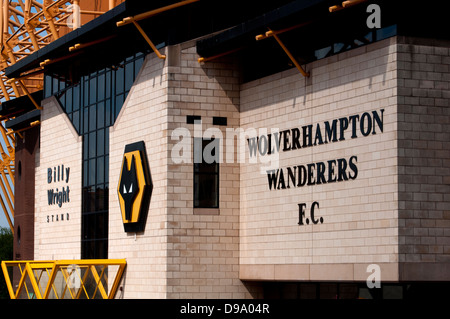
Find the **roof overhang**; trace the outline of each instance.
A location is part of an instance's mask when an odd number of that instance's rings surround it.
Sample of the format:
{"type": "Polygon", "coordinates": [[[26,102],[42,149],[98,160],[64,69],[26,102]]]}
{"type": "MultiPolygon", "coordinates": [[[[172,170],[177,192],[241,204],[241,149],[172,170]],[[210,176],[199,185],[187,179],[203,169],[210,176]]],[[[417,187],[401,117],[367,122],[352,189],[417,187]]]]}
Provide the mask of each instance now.
{"type": "MultiPolygon", "coordinates": [[[[46,72],[57,74],[71,73],[76,79],[77,73],[89,74],[90,71],[115,64],[134,53],[150,50],[148,43],[132,24],[118,27],[116,23],[128,17],[132,17],[178,3],[182,0],[154,0],[150,1],[134,0],[128,0],[79,28],[65,35],[7,68],[4,74],[9,78],[18,78],[34,70],[41,69],[43,64],[46,72]],[[74,50],[68,50],[78,45],[74,50]]],[[[157,14],[139,22],[140,25],[149,36],[156,46],[162,46],[174,44],[199,37],[228,28],[286,3],[291,0],[249,0],[244,3],[240,0],[217,1],[209,0],[201,0],[196,2],[157,14]]]]}
{"type": "MultiPolygon", "coordinates": [[[[37,108],[35,106],[30,98],[26,95],[23,96],[19,97],[6,101],[0,104],[0,116],[9,118],[14,117],[20,116],[37,108]]],[[[43,91],[41,90],[30,94],[36,103],[40,105],[40,103],[43,97],[43,91]]]]}
{"type": "Polygon", "coordinates": [[[286,60],[286,55],[273,40],[258,41],[256,37],[266,34],[270,30],[290,30],[279,35],[301,64],[315,60],[311,55],[311,48],[321,49],[333,43],[348,43],[355,39],[364,41],[365,34],[378,29],[368,29],[367,20],[372,13],[367,6],[377,3],[381,9],[381,18],[382,28],[386,27],[395,26],[397,35],[431,38],[449,39],[446,12],[439,5],[425,4],[416,6],[405,0],[348,0],[295,0],[250,20],[246,21],[224,31],[197,41],[197,53],[206,61],[229,54],[236,54],[240,56],[243,67],[252,66],[252,72],[258,72],[258,68],[273,68],[274,72],[281,71],[282,65],[293,64],[286,60]],[[331,10],[335,6],[338,10],[331,10]]]}
{"type": "Polygon", "coordinates": [[[39,109],[35,109],[33,110],[28,112],[13,119],[8,120],[5,124],[6,129],[11,129],[16,132],[18,132],[22,130],[33,126],[37,124],[40,119],[40,117],[41,113],[39,109]]]}
{"type": "Polygon", "coordinates": [[[289,23],[294,24],[329,15],[328,8],[337,2],[336,0],[297,0],[275,9],[248,21],[242,23],[220,33],[210,37],[197,41],[197,51],[200,56],[204,57],[208,57],[243,47],[255,42],[255,35],[267,31],[268,26],[275,27],[280,27],[289,23]]]}

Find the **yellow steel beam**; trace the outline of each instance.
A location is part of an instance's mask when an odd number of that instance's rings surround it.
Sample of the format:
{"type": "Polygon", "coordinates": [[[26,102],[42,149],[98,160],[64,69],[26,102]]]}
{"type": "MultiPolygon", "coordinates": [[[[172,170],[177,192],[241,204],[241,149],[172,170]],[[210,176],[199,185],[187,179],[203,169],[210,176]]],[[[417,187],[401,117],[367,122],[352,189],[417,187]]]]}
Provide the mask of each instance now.
{"type": "MultiPolygon", "coordinates": [[[[37,109],[42,110],[42,107],[39,105],[37,103],[34,99],[29,92],[27,87],[23,82],[22,80],[18,80],[17,82],[18,82],[24,92],[28,97],[32,103],[36,108],[37,109]]],[[[14,78],[11,79],[6,82],[10,84],[13,85],[16,81],[16,79],[14,78]]]]}
{"type": "Polygon", "coordinates": [[[95,266],[96,265],[91,265],[90,268],[91,272],[93,275],[95,282],[97,283],[96,288],[94,291],[93,296],[95,296],[97,292],[98,289],[103,299],[108,299],[108,296],[103,286],[103,283],[101,282],[101,278],[104,273],[104,268],[101,274],[102,275],[99,275],[95,266]]]}
{"type": "MultiPolygon", "coordinates": [[[[13,213],[14,217],[14,207],[11,201],[12,199],[14,202],[14,195],[11,195],[12,191],[10,187],[8,179],[6,175],[5,168],[10,175],[10,176],[14,177],[14,176],[10,167],[12,162],[15,160],[5,153],[1,144],[0,145],[0,151],[2,159],[0,162],[1,173],[0,173],[3,178],[0,178],[0,187],[4,195],[5,200],[2,200],[1,201],[4,212],[10,226],[12,225],[9,215],[8,211],[13,213]],[[8,210],[3,206],[5,201],[8,207],[8,210]],[[9,192],[9,196],[5,187],[5,183],[9,192]]],[[[13,231],[13,228],[10,229],[13,231]]]]}
{"type": "MultiPolygon", "coordinates": [[[[40,69],[36,69],[27,73],[23,74],[19,77],[15,78],[17,80],[24,80],[22,79],[35,80],[42,81],[42,79],[41,77],[37,78],[31,78],[29,77],[36,75],[45,73],[43,68],[38,68],[40,69]]],[[[0,85],[2,82],[3,81],[0,81],[0,85]]],[[[9,80],[5,81],[8,82],[9,80]]]]}
{"type": "Polygon", "coordinates": [[[53,283],[56,277],[57,271],[56,272],[57,267],[55,263],[50,261],[49,261],[46,268],[47,269],[51,267],[51,269],[50,275],[48,279],[48,283],[46,288],[44,292],[43,299],[48,299],[48,297],[50,293],[51,288],[53,287],[53,283]],[[50,267],[48,267],[49,265],[50,267]]]}
{"type": "MultiPolygon", "coordinates": [[[[14,199],[14,193],[10,185],[8,184],[10,183],[5,183],[7,187],[8,192],[11,198],[14,199]]],[[[0,173],[2,176],[5,181],[7,178],[7,176],[3,169],[0,173]]]]}
{"type": "Polygon", "coordinates": [[[85,294],[88,299],[89,299],[89,295],[87,291],[86,290],[84,283],[86,282],[86,279],[88,275],[89,271],[89,267],[86,267],[86,270],[84,275],[83,278],[80,278],[82,286],[83,289],[79,289],[77,294],[76,299],[79,299],[82,292],[84,291],[85,294]]]}
{"type": "Polygon", "coordinates": [[[309,77],[310,73],[305,71],[298,62],[289,50],[281,40],[278,35],[307,25],[311,23],[313,21],[308,21],[296,25],[279,30],[272,30],[268,27],[269,31],[268,31],[264,34],[257,35],[255,38],[257,41],[272,37],[277,41],[280,46],[285,52],[296,67],[304,77],[309,77]]]}
{"type": "Polygon", "coordinates": [[[158,57],[159,58],[161,59],[165,59],[167,57],[159,52],[159,51],[150,39],[145,32],[137,22],[133,20],[132,22],[144,38],[147,42],[158,57]]]}
{"type": "Polygon", "coordinates": [[[82,51],[78,51],[80,52],[74,52],[58,58],[52,59],[47,59],[40,63],[40,67],[44,67],[48,65],[63,61],[71,58],[82,53],[82,51]]]}
{"type": "MultiPolygon", "coordinates": [[[[74,297],[74,295],[70,286],[68,283],[68,281],[70,277],[71,274],[68,273],[67,268],[68,267],[62,268],[64,267],[59,267],[61,270],[61,272],[63,275],[64,280],[66,284],[63,291],[61,295],[61,299],[64,299],[65,294],[68,289],[71,299],[78,299],[79,294],[77,294],[77,297],[74,297]]],[[[84,289],[84,286],[83,287],[84,289]]]]}
{"type": "Polygon", "coordinates": [[[57,298],[64,298],[65,293],[68,289],[70,295],[74,299],[80,298],[82,292],[85,292],[87,298],[94,297],[99,290],[103,299],[113,299],[123,274],[126,263],[126,259],[91,259],[89,260],[67,260],[45,261],[2,261],[1,266],[6,282],[11,299],[16,299],[20,297],[22,289],[25,289],[28,297],[30,297],[30,287],[34,292],[34,296],[38,299],[48,299],[51,290],[53,290],[57,298]],[[75,265],[86,269],[82,279],[77,271],[80,280],[80,286],[78,290],[73,292],[68,282],[70,275],[67,271],[69,265],[75,265]],[[108,295],[101,280],[105,274],[106,270],[108,266],[118,266],[112,286],[108,295]],[[16,291],[14,291],[8,271],[8,267],[18,267],[21,275],[16,291]],[[90,270],[96,284],[95,290],[93,295],[89,296],[85,286],[86,280],[90,270]],[[59,296],[54,283],[60,270],[62,274],[65,282],[64,291],[59,296]],[[41,289],[40,284],[42,283],[41,278],[45,269],[48,276],[45,289],[41,289]],[[99,275],[96,266],[102,267],[102,271],[99,275]],[[26,285],[26,279],[28,276],[31,287],[26,285]]]}
{"type": "Polygon", "coordinates": [[[2,81],[4,80],[0,80],[0,84],[1,90],[3,94],[3,96],[7,101],[10,100],[9,94],[6,87],[4,82],[2,81]]]}
{"type": "Polygon", "coordinates": [[[32,269],[29,263],[27,263],[26,266],[26,271],[27,273],[32,286],[36,297],[36,299],[42,299],[42,298],[39,287],[37,283],[32,269]]]}
{"type": "Polygon", "coordinates": [[[270,28],[268,33],[265,34],[268,36],[273,36],[280,46],[285,52],[296,67],[304,77],[309,77],[310,75],[310,73],[305,71],[298,62],[289,50],[284,44],[278,36],[276,32],[273,32],[270,28]]]}
{"type": "Polygon", "coordinates": [[[351,6],[359,4],[368,1],[366,0],[347,0],[342,2],[342,6],[345,8],[351,7],[351,6]]]}
{"type": "MultiPolygon", "coordinates": [[[[14,295],[14,299],[18,299],[19,296],[21,291],[25,285],[25,287],[26,291],[27,289],[27,288],[25,284],[25,280],[27,273],[25,269],[22,269],[21,265],[19,263],[18,267],[21,275],[18,286],[16,290],[14,295]]],[[[27,294],[28,296],[28,292],[27,290],[27,294]]]]}
{"type": "Polygon", "coordinates": [[[30,126],[20,129],[13,131],[8,132],[7,135],[12,134],[18,134],[22,133],[22,132],[30,129],[40,124],[40,121],[38,120],[35,121],[30,123],[30,126]]]}
{"type": "Polygon", "coordinates": [[[118,289],[123,274],[125,270],[126,264],[126,260],[124,259],[120,259],[122,260],[114,260],[116,265],[119,265],[119,270],[118,268],[117,273],[114,279],[113,285],[111,286],[111,290],[108,296],[108,299],[113,299],[118,289]]]}
{"type": "Polygon", "coordinates": [[[278,30],[274,30],[268,31],[264,34],[258,35],[255,38],[257,41],[265,39],[274,35],[275,34],[277,35],[294,30],[301,27],[308,25],[312,23],[312,19],[311,21],[304,22],[293,26],[278,30]]]}
{"type": "Polygon", "coordinates": [[[329,7],[329,12],[336,12],[349,7],[362,3],[368,1],[366,0],[346,0],[348,1],[343,1],[342,4],[340,4],[334,5],[329,7]]]}
{"type": "Polygon", "coordinates": [[[122,20],[117,22],[116,24],[118,27],[133,23],[137,29],[147,42],[155,53],[160,59],[164,59],[167,57],[159,52],[159,51],[139,24],[138,21],[149,18],[156,15],[167,11],[199,1],[200,0],[184,0],[171,5],[166,6],[133,16],[127,17],[122,20]]]}
{"type": "Polygon", "coordinates": [[[88,47],[104,42],[108,41],[118,36],[116,35],[112,35],[110,36],[96,40],[90,42],[84,43],[78,43],[73,46],[69,47],[69,50],[70,52],[88,47]]]}
{"type": "Polygon", "coordinates": [[[9,274],[6,263],[7,262],[3,261],[1,263],[1,268],[4,275],[8,291],[9,294],[11,299],[14,299],[14,292],[9,274]]]}

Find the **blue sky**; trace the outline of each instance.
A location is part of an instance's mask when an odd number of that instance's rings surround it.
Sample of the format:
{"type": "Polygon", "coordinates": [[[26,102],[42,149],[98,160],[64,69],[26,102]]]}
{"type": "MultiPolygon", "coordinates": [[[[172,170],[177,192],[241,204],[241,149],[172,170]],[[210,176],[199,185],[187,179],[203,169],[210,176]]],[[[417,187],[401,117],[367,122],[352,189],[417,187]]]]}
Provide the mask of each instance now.
{"type": "Polygon", "coordinates": [[[9,228],[9,225],[3,212],[0,215],[0,227],[9,228]]]}

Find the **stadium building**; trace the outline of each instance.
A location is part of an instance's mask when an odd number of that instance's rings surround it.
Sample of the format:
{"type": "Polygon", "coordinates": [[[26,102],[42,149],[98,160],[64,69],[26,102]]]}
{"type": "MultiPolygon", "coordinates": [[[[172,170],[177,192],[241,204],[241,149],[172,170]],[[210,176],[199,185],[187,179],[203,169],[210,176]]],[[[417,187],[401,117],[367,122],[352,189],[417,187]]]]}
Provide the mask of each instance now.
{"type": "Polygon", "coordinates": [[[156,298],[403,298],[447,294],[450,280],[450,43],[442,11],[435,7],[413,7],[398,1],[340,1],[320,0],[298,1],[194,1],[125,1],[5,69],[5,76],[13,81],[38,72],[43,73],[43,89],[2,103],[0,114],[7,118],[6,128],[17,132],[15,150],[15,261],[3,265],[35,270],[52,269],[59,272],[33,286],[32,272],[17,270],[8,278],[13,296],[25,297],[26,274],[36,297],[63,297],[55,285],[67,287],[66,297],[156,298]],[[91,295],[82,291],[91,277],[104,284],[91,295]]]}

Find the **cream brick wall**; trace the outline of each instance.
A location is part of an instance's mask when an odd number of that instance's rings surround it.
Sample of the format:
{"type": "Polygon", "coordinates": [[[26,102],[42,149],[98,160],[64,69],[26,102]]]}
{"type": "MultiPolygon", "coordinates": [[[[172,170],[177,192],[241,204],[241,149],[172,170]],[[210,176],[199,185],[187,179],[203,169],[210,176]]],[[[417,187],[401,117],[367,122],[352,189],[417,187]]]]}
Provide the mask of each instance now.
{"type": "Polygon", "coordinates": [[[166,226],[167,216],[167,142],[167,77],[167,73],[164,61],[158,59],[155,55],[151,54],[147,56],[117,119],[114,126],[110,128],[109,220],[109,258],[127,258],[127,267],[122,283],[124,298],[165,298],[167,290],[166,286],[167,250],[166,226]],[[125,233],[124,229],[117,194],[117,188],[125,145],[142,140],[145,142],[153,188],[145,230],[140,233],[125,233]]]}
{"type": "Polygon", "coordinates": [[[35,180],[36,189],[35,194],[35,260],[70,259],[80,259],[81,209],[81,179],[82,139],[77,134],[70,121],[55,98],[51,97],[42,102],[40,133],[40,149],[37,153],[35,180]],[[69,197],[70,202],[62,203],[62,206],[48,204],[48,189],[60,190],[68,185],[70,189],[69,197]],[[48,183],[47,176],[47,169],[56,167],[61,165],[71,169],[68,182],[63,181],[48,183]],[[61,221],[61,214],[65,216],[61,221]],[[66,219],[69,213],[69,220],[66,219]]]}
{"type": "MultiPolygon", "coordinates": [[[[254,291],[250,285],[244,285],[239,279],[239,214],[240,210],[239,177],[239,163],[221,157],[220,171],[219,209],[209,213],[205,210],[193,208],[193,159],[190,153],[189,163],[177,164],[170,159],[168,169],[168,283],[168,298],[249,298],[254,291]]],[[[239,74],[232,59],[223,59],[199,65],[194,41],[169,48],[168,66],[169,74],[169,104],[168,113],[171,131],[181,128],[189,129],[191,137],[194,137],[194,124],[186,124],[186,115],[201,115],[202,133],[211,128],[219,129],[225,147],[226,128],[239,128],[239,74]],[[214,116],[227,117],[227,126],[216,126],[212,124],[214,116]]],[[[168,138],[169,149],[172,149],[179,140],[168,138]]],[[[187,142],[193,147],[193,138],[187,142]]]]}
{"type": "MultiPolygon", "coordinates": [[[[129,94],[115,125],[110,131],[110,221],[109,258],[127,258],[127,270],[123,282],[124,298],[242,298],[250,296],[249,289],[239,279],[239,163],[220,164],[220,210],[211,214],[193,209],[193,163],[176,164],[170,157],[172,148],[177,142],[170,137],[174,129],[187,128],[194,137],[193,124],[186,124],[186,115],[201,115],[203,130],[212,127],[212,116],[227,117],[228,127],[239,127],[239,78],[231,62],[200,65],[197,61],[195,42],[166,48],[167,60],[161,61],[152,54],[146,57],[146,61],[129,94]],[[140,140],[145,141],[153,185],[153,191],[145,231],[136,235],[124,233],[116,192],[124,146],[140,140]]],[[[225,133],[225,127],[216,127],[225,133]]],[[[192,147],[192,138],[188,140],[192,147]]]]}
{"type": "Polygon", "coordinates": [[[351,139],[351,130],[346,132],[345,140],[326,144],[279,153],[279,167],[303,165],[341,158],[349,159],[353,155],[357,156],[358,177],[354,180],[269,191],[267,174],[260,174],[261,162],[241,165],[241,177],[240,263],[242,279],[280,279],[335,280],[339,278],[350,280],[365,280],[368,274],[364,271],[368,264],[376,263],[382,266],[382,280],[398,278],[398,270],[391,265],[398,262],[397,200],[398,196],[397,177],[396,125],[397,113],[396,73],[397,53],[395,37],[315,62],[306,66],[312,77],[305,79],[295,68],[242,85],[240,94],[241,126],[246,131],[251,129],[284,130],[311,124],[315,127],[319,122],[323,134],[325,121],[384,109],[383,119],[384,131],[364,138],[357,128],[358,138],[351,139]],[[324,218],[322,223],[299,226],[298,203],[306,203],[308,217],[310,205],[316,201],[320,206],[315,216],[324,218]],[[291,265],[290,272],[282,268],[291,265]]]}
{"type": "Polygon", "coordinates": [[[421,39],[402,38],[398,46],[398,83],[399,89],[398,114],[399,128],[398,132],[399,144],[399,209],[399,250],[403,280],[448,280],[450,273],[448,265],[450,261],[450,89],[450,43],[443,41],[429,41],[421,39]]]}
{"type": "MultiPolygon", "coordinates": [[[[421,271],[404,265],[427,262],[444,267],[449,255],[449,160],[448,84],[449,52],[447,47],[409,46],[392,38],[307,64],[312,77],[305,79],[296,68],[241,85],[237,62],[229,57],[199,65],[194,41],[164,48],[167,60],[160,60],[152,53],[147,56],[114,126],[110,128],[109,183],[109,258],[127,258],[127,268],[121,284],[124,298],[245,298],[261,296],[261,287],[246,280],[367,280],[367,265],[375,263],[381,266],[382,281],[413,277],[421,271]],[[220,131],[225,149],[228,130],[242,129],[246,132],[269,133],[319,123],[324,135],[324,122],[366,112],[381,112],[383,108],[383,132],[363,136],[357,127],[358,138],[351,138],[352,130],[346,129],[345,140],[279,153],[279,167],[283,168],[357,156],[358,177],[353,180],[269,191],[267,176],[259,171],[266,165],[249,161],[247,144],[239,151],[235,140],[233,161],[225,154],[220,165],[220,201],[218,210],[193,209],[193,158],[190,152],[189,163],[174,162],[171,149],[179,142],[171,134],[178,129],[187,129],[190,134],[188,144],[193,147],[194,125],[186,123],[186,115],[202,116],[202,133],[210,127],[220,131]],[[124,232],[117,194],[117,186],[125,144],[145,141],[153,188],[145,231],[136,234],[124,232]],[[306,218],[313,202],[320,203],[315,216],[324,218],[322,223],[299,226],[298,204],[307,203],[306,218]],[[227,117],[227,126],[217,126],[212,123],[214,116],[227,117]],[[245,163],[238,163],[240,152],[244,151],[245,163]]],[[[82,142],[54,98],[44,99],[41,129],[41,146],[36,165],[36,259],[76,259],[80,257],[81,187],[82,142]],[[47,184],[47,168],[62,165],[70,168],[70,201],[61,207],[47,205],[47,188],[63,187],[64,183],[47,184]],[[47,223],[46,215],[69,212],[70,220],[47,223]]]]}

